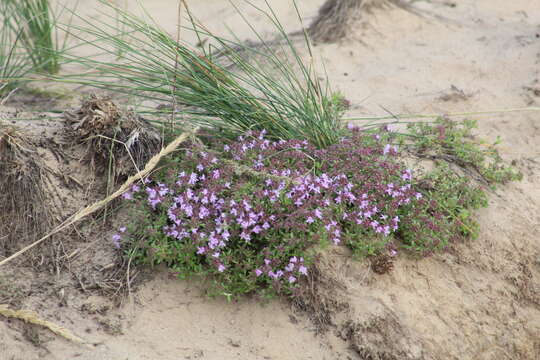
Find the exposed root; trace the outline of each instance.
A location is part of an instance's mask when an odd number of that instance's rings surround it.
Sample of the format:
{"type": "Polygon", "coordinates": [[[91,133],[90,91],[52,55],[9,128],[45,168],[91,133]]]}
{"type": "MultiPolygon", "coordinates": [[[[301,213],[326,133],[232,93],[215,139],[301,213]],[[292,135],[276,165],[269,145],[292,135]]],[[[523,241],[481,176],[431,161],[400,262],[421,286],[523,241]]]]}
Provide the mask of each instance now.
{"type": "Polygon", "coordinates": [[[68,139],[77,144],[86,144],[87,148],[85,158],[95,170],[102,174],[107,173],[113,177],[115,183],[125,180],[128,176],[138,171],[147,163],[150,158],[160,150],[162,142],[158,131],[142,118],[132,111],[121,111],[116,104],[108,98],[100,98],[94,95],[87,100],[83,101],[81,108],[74,111],[65,113],[68,139]]]}
{"type": "Polygon", "coordinates": [[[45,198],[44,183],[46,169],[38,154],[36,145],[29,136],[23,133],[22,129],[4,124],[0,122],[0,251],[0,255],[5,256],[10,254],[16,249],[20,248],[20,242],[33,241],[51,228],[51,209],[47,208],[45,198]]]}
{"type": "Polygon", "coordinates": [[[339,295],[345,290],[344,284],[336,280],[334,275],[338,275],[329,266],[325,258],[321,258],[311,266],[307,278],[307,282],[302,288],[299,294],[293,298],[293,307],[303,313],[307,314],[319,333],[324,333],[329,327],[334,325],[334,315],[339,312],[347,310],[349,305],[345,302],[339,300],[345,297],[339,295]]]}

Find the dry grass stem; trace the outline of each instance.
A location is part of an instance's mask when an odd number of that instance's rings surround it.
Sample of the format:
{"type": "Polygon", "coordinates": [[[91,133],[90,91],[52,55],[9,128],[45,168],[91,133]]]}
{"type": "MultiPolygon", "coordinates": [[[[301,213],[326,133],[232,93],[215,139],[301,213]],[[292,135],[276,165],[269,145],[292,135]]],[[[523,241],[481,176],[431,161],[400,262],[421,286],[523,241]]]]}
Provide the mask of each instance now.
{"type": "Polygon", "coordinates": [[[15,310],[9,309],[7,305],[3,304],[5,305],[0,305],[0,315],[9,318],[13,318],[21,320],[27,323],[38,325],[44,327],[48,329],[52,332],[66,339],[76,343],[82,344],[86,343],[82,339],[73,334],[68,330],[58,325],[43,319],[39,318],[35,312],[28,310],[15,310]]]}

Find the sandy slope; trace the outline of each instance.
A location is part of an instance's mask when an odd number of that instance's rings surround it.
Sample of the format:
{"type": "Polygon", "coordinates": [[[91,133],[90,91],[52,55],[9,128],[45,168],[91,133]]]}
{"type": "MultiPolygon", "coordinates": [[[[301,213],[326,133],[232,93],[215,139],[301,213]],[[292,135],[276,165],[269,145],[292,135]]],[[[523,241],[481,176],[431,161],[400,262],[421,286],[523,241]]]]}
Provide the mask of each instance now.
{"type": "MultiPolygon", "coordinates": [[[[400,257],[392,273],[381,276],[373,274],[366,265],[350,261],[338,248],[326,258],[330,280],[344,284],[344,288],[328,295],[347,305],[333,314],[335,325],[324,335],[316,335],[308,317],[292,313],[288,305],[277,302],[261,305],[248,301],[232,304],[202,297],[196,287],[161,274],[143,286],[140,292],[141,304],[127,307],[117,313],[111,309],[105,317],[78,311],[82,303],[102,301],[98,299],[75,299],[69,307],[35,306],[39,313],[63,324],[96,345],[87,349],[56,339],[45,344],[46,350],[29,345],[4,321],[0,322],[0,359],[288,359],[378,359],[438,359],[540,359],[540,114],[519,112],[477,117],[480,124],[479,134],[493,140],[499,135],[503,140],[503,157],[516,161],[525,176],[522,182],[501,187],[492,194],[489,208],[480,212],[482,231],[479,240],[454,246],[450,252],[419,260],[400,257]],[[95,320],[111,319],[122,325],[123,335],[108,335],[95,320]]],[[[358,22],[348,38],[339,44],[317,46],[316,51],[323,59],[333,86],[343,92],[353,105],[349,115],[384,114],[383,108],[399,113],[474,111],[540,105],[540,98],[534,91],[540,84],[540,0],[460,0],[452,8],[447,1],[417,2],[421,16],[399,9],[375,10],[367,22],[358,22]]],[[[234,27],[238,24],[221,0],[209,0],[192,5],[205,22],[228,19],[234,27]]],[[[173,33],[177,14],[166,1],[151,1],[147,8],[173,33]]],[[[285,23],[294,31],[294,14],[286,0],[274,3],[285,23]]],[[[303,6],[307,18],[315,14],[320,0],[303,6]]]]}

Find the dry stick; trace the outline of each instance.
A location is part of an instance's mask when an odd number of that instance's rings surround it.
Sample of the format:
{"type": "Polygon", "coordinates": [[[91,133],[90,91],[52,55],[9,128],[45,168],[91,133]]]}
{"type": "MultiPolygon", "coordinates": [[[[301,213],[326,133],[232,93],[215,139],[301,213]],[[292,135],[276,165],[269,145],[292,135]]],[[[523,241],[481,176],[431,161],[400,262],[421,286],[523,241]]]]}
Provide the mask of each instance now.
{"type": "Polygon", "coordinates": [[[55,234],[65,229],[69,226],[77,222],[83,218],[97,211],[125,192],[136,180],[141,179],[152,171],[158,163],[161,158],[173,152],[183,142],[189,138],[192,134],[197,132],[198,128],[196,128],[191,132],[186,132],[179,136],[172,142],[164,148],[157,154],[150,159],[143,170],[132,176],[115,192],[106,198],[95,203],[83,209],[71,216],[46,235],[33,243],[27,246],[0,262],[0,266],[4,265],[15,258],[41,243],[55,234]]]}

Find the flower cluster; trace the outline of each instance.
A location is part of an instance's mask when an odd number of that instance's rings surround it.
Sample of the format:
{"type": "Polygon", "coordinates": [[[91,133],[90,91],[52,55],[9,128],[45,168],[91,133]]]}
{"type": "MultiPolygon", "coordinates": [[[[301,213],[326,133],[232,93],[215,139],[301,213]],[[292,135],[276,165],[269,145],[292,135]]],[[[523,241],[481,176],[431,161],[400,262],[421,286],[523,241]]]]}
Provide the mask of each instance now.
{"type": "MultiPolygon", "coordinates": [[[[164,261],[182,273],[211,273],[219,279],[223,288],[229,292],[240,293],[272,288],[282,292],[294,292],[299,281],[308,274],[309,248],[321,242],[349,245],[355,251],[366,254],[393,249],[391,234],[398,230],[404,208],[421,199],[422,195],[414,190],[412,170],[406,168],[398,159],[399,149],[390,143],[391,135],[384,133],[374,135],[352,129],[350,134],[337,144],[321,150],[302,140],[277,141],[266,138],[264,132],[246,134],[233,143],[227,145],[209,144],[207,148],[197,144],[190,144],[189,149],[179,161],[178,167],[171,168],[152,181],[148,180],[134,185],[124,195],[124,199],[136,201],[150,215],[145,217],[134,232],[146,232],[147,240],[142,249],[142,256],[151,251],[155,262],[164,261]]],[[[118,233],[113,239],[117,244],[122,237],[118,233]]]]}

